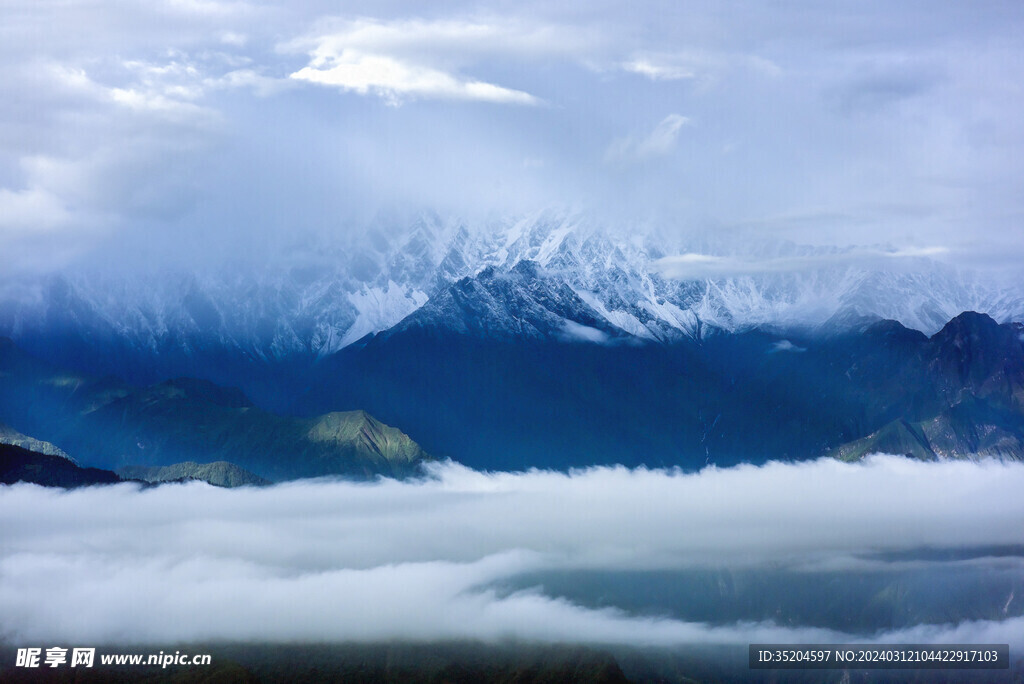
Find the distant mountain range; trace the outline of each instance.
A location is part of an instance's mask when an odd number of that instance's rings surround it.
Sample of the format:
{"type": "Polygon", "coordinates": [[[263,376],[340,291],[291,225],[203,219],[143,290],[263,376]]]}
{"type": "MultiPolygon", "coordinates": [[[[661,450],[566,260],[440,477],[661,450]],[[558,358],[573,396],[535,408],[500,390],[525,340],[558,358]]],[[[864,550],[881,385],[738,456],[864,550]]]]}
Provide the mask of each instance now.
{"type": "Polygon", "coordinates": [[[384,220],[343,244],[306,244],[284,253],[264,269],[226,268],[215,275],[166,271],[137,277],[82,272],[8,284],[0,298],[0,355],[0,420],[89,464],[113,469],[225,461],[268,481],[337,473],[360,477],[415,474],[429,453],[480,468],[574,467],[602,463],[694,467],[822,456],[855,459],[877,450],[921,458],[1024,457],[1024,327],[1024,296],[925,259],[881,251],[881,257],[778,243],[697,240],[599,227],[580,214],[546,212],[475,227],[425,214],[409,224],[384,220]],[[715,278],[678,277],[679,263],[715,264],[715,278]],[[742,264],[789,264],[788,268],[743,274],[742,264]],[[739,264],[737,273],[722,272],[722,264],[739,264]]]}
{"type": "Polygon", "coordinates": [[[220,487],[265,486],[271,484],[270,481],[255,475],[234,464],[224,461],[208,463],[198,463],[189,461],[165,466],[125,466],[118,469],[116,474],[127,480],[138,480],[151,483],[178,482],[192,480],[200,480],[220,487]]]}
{"type": "Polygon", "coordinates": [[[480,297],[481,320],[466,320],[470,328],[515,330],[520,306],[550,306],[543,333],[600,341],[606,338],[669,345],[723,332],[812,330],[827,333],[854,329],[866,320],[893,320],[930,335],[963,310],[987,313],[1000,323],[1024,319],[1024,296],[923,257],[888,258],[883,247],[873,261],[855,250],[811,247],[729,234],[690,237],[646,226],[607,226],[585,214],[552,210],[475,224],[426,213],[407,219],[388,217],[333,240],[312,239],[292,245],[265,263],[228,265],[214,271],[167,269],[132,275],[122,272],[78,270],[34,279],[5,282],[0,291],[0,335],[11,337],[26,351],[59,365],[97,376],[113,374],[139,386],[177,377],[197,377],[240,388],[263,407],[279,411],[318,374],[317,362],[372,334],[407,324],[410,315],[480,297]],[[523,268],[545,276],[519,300],[495,301],[494,282],[523,268]],[[733,271],[683,277],[665,264],[682,255],[738,265],[733,271]],[[744,273],[744,266],[753,262],[777,266],[744,273]]]}

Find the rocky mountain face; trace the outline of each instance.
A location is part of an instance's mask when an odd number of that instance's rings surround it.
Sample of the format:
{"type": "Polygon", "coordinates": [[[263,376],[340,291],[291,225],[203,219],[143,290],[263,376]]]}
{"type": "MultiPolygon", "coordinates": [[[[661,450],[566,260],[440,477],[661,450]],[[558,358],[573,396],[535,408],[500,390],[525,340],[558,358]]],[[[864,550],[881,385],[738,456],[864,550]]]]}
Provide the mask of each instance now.
{"type": "Polygon", "coordinates": [[[833,455],[845,459],[854,459],[873,452],[899,453],[922,459],[955,458],[968,455],[1024,458],[1022,421],[1024,406],[1024,327],[1017,323],[998,325],[988,316],[966,311],[951,321],[930,339],[926,341],[910,333],[901,335],[908,360],[898,373],[890,384],[897,387],[902,384],[904,397],[916,397],[913,409],[875,432],[836,449],[833,455]]]}
{"type": "Polygon", "coordinates": [[[0,292],[0,332],[41,358],[93,375],[113,374],[135,384],[150,384],[174,377],[199,377],[224,385],[238,386],[265,408],[280,410],[316,376],[316,362],[370,335],[389,330],[425,308],[477,310],[483,318],[463,317],[469,328],[513,334],[625,339],[670,345],[711,333],[793,329],[848,330],[866,320],[892,319],[931,335],[963,310],[983,311],[1001,322],[1024,319],[1024,298],[938,264],[919,259],[912,268],[884,270],[837,250],[731,236],[684,236],[681,232],[649,226],[606,226],[584,214],[546,210],[532,215],[473,223],[425,214],[410,219],[384,218],[335,240],[313,239],[291,245],[264,263],[227,265],[213,273],[166,269],[136,274],[84,270],[4,285],[0,292]],[[711,277],[668,277],[664,259],[688,253],[743,262],[755,258],[802,265],[784,272],[724,273],[711,277]],[[497,282],[520,277],[524,269],[544,276],[505,301],[497,282]],[[518,329],[516,320],[533,314],[523,306],[553,307],[538,330],[518,329]]]}
{"type": "Polygon", "coordinates": [[[382,334],[385,338],[415,330],[440,334],[460,334],[486,339],[521,340],[579,340],[600,342],[631,337],[626,332],[611,323],[578,295],[572,288],[531,261],[521,261],[508,272],[490,266],[474,277],[464,278],[440,291],[422,307],[382,334]]]}

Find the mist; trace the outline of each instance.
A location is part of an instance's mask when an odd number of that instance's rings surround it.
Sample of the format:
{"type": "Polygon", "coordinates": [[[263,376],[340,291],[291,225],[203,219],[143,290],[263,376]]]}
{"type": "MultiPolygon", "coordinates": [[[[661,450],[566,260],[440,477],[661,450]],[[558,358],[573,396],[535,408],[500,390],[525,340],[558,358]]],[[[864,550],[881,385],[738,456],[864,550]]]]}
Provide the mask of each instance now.
{"type": "MultiPolygon", "coordinates": [[[[190,482],[143,489],[131,484],[63,491],[18,484],[0,490],[0,523],[6,531],[0,554],[0,635],[9,642],[60,640],[96,643],[147,643],[208,640],[355,641],[471,639],[652,646],[851,640],[1020,643],[1024,628],[1020,599],[997,588],[1018,586],[1023,579],[1024,465],[991,461],[927,463],[877,455],[855,465],[829,460],[684,472],[602,467],[570,472],[482,473],[452,463],[436,464],[423,480],[358,483],[327,479],[230,490],[190,482]],[[965,568],[996,588],[994,614],[849,632],[822,622],[804,625],[762,619],[696,620],[547,591],[545,575],[692,573],[706,569],[785,573],[795,595],[817,573],[962,572],[965,568]]],[[[938,614],[953,614],[941,595],[938,614]]]]}

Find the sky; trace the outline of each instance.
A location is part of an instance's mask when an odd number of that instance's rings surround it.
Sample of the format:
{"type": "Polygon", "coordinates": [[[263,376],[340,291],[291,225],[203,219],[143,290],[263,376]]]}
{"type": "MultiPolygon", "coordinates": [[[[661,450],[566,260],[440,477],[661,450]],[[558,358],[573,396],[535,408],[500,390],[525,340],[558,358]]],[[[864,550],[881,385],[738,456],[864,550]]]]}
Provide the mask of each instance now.
{"type": "Polygon", "coordinates": [[[294,3],[235,0],[83,0],[7,0],[0,12],[0,248],[14,269],[44,272],[145,244],[186,256],[212,250],[241,252],[299,231],[345,235],[365,229],[368,218],[397,207],[426,208],[460,216],[517,213],[553,205],[583,208],[611,222],[649,221],[684,231],[745,231],[801,243],[938,255],[940,259],[982,268],[1019,264],[1024,258],[1020,224],[1024,211],[1024,129],[1018,122],[1024,107],[1024,5],[1018,2],[760,2],[316,2],[294,3]]]}
{"type": "MultiPolygon", "coordinates": [[[[1021,576],[1024,464],[992,461],[925,463],[899,457],[875,456],[855,465],[831,460],[684,472],[601,467],[571,472],[481,473],[452,463],[434,464],[430,477],[415,481],[302,480],[266,488],[223,489],[196,482],[141,489],[131,483],[66,491],[23,484],[0,488],[0,525],[6,532],[0,555],[0,635],[14,644],[162,644],[205,640],[356,641],[476,639],[642,646],[768,643],[845,643],[861,637],[889,643],[1010,643],[1012,648],[1024,647],[1024,620],[1016,591],[1021,576]],[[790,572],[798,601],[805,576],[845,570],[875,575],[888,572],[906,589],[908,571],[958,578],[972,586],[1000,587],[994,611],[938,592],[932,613],[942,619],[864,634],[841,633],[822,624],[803,624],[783,611],[776,624],[761,617],[708,624],[669,614],[628,611],[615,603],[588,607],[529,583],[519,590],[502,590],[518,576],[547,572],[665,572],[696,568],[761,569],[790,572]],[[961,561],[944,553],[974,551],[961,561]],[[922,548],[941,551],[912,559],[922,548]]],[[[907,588],[909,599],[897,609],[921,610],[919,593],[907,588]]],[[[841,613],[849,598],[837,595],[832,610],[841,613]]],[[[831,624],[851,624],[842,613],[831,624]]],[[[855,597],[859,581],[847,580],[855,597]]]]}

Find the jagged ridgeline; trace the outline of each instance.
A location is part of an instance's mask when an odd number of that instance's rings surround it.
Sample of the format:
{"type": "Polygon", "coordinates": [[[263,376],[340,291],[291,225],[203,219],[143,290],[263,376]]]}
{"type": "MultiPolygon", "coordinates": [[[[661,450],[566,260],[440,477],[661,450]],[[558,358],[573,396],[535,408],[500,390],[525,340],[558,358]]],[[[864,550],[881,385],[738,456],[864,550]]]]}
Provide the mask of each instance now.
{"type": "Polygon", "coordinates": [[[986,312],[999,322],[1024,320],[1024,296],[921,257],[892,271],[893,259],[881,258],[882,264],[853,259],[843,249],[792,244],[753,235],[689,235],[673,227],[610,225],[587,213],[551,210],[475,223],[428,213],[410,217],[384,216],[333,238],[298,238],[266,264],[232,264],[204,270],[119,271],[108,265],[99,271],[72,269],[0,290],[0,332],[39,358],[94,376],[115,375],[135,385],[149,385],[172,377],[201,377],[222,385],[239,387],[261,407],[280,412],[318,375],[318,362],[371,334],[388,331],[425,306],[436,310],[447,302],[471,304],[480,319],[466,322],[469,328],[551,333],[581,340],[628,339],[638,343],[671,344],[719,332],[736,333],[767,326],[778,330],[823,327],[833,331],[854,329],[863,319],[891,319],[930,335],[963,310],[986,312]],[[822,268],[750,275],[687,275],[671,261],[683,254],[738,264],[760,260],[822,263],[822,268]],[[543,274],[539,280],[522,288],[512,287],[527,274],[543,274]],[[554,314],[541,321],[530,314],[538,303],[554,314]],[[503,284],[512,297],[503,299],[497,291],[503,284]]]}
{"type": "Polygon", "coordinates": [[[791,258],[843,256],[788,244],[672,240],[651,231],[616,236],[577,214],[545,212],[476,228],[431,216],[370,226],[352,245],[299,245],[264,271],[172,275],[153,283],[116,274],[99,277],[74,272],[42,279],[33,297],[0,300],[0,332],[11,331],[24,363],[0,384],[6,408],[0,419],[87,462],[113,468],[225,461],[269,480],[334,473],[359,476],[412,474],[427,451],[483,469],[562,468],[600,464],[698,467],[829,455],[848,460],[881,450],[925,459],[1024,455],[1021,400],[1023,298],[923,259],[906,269],[879,271],[867,263],[747,277],[682,278],[663,265],[680,254],[791,258]]]}
{"type": "MultiPolygon", "coordinates": [[[[205,477],[184,463],[209,464],[207,470],[220,470],[218,477],[254,477],[271,481],[327,475],[370,477],[380,474],[400,477],[418,472],[418,465],[429,457],[415,442],[399,430],[384,424],[363,411],[335,412],[307,418],[283,417],[256,408],[240,391],[193,379],[177,379],[138,389],[111,377],[98,379],[56,368],[22,352],[9,340],[0,340],[0,418],[27,434],[59,446],[84,464],[112,469],[128,466],[168,466],[178,463],[179,477],[205,477]],[[238,466],[239,471],[212,463],[219,460],[238,466]]],[[[149,470],[133,473],[151,475],[149,470]]]]}

